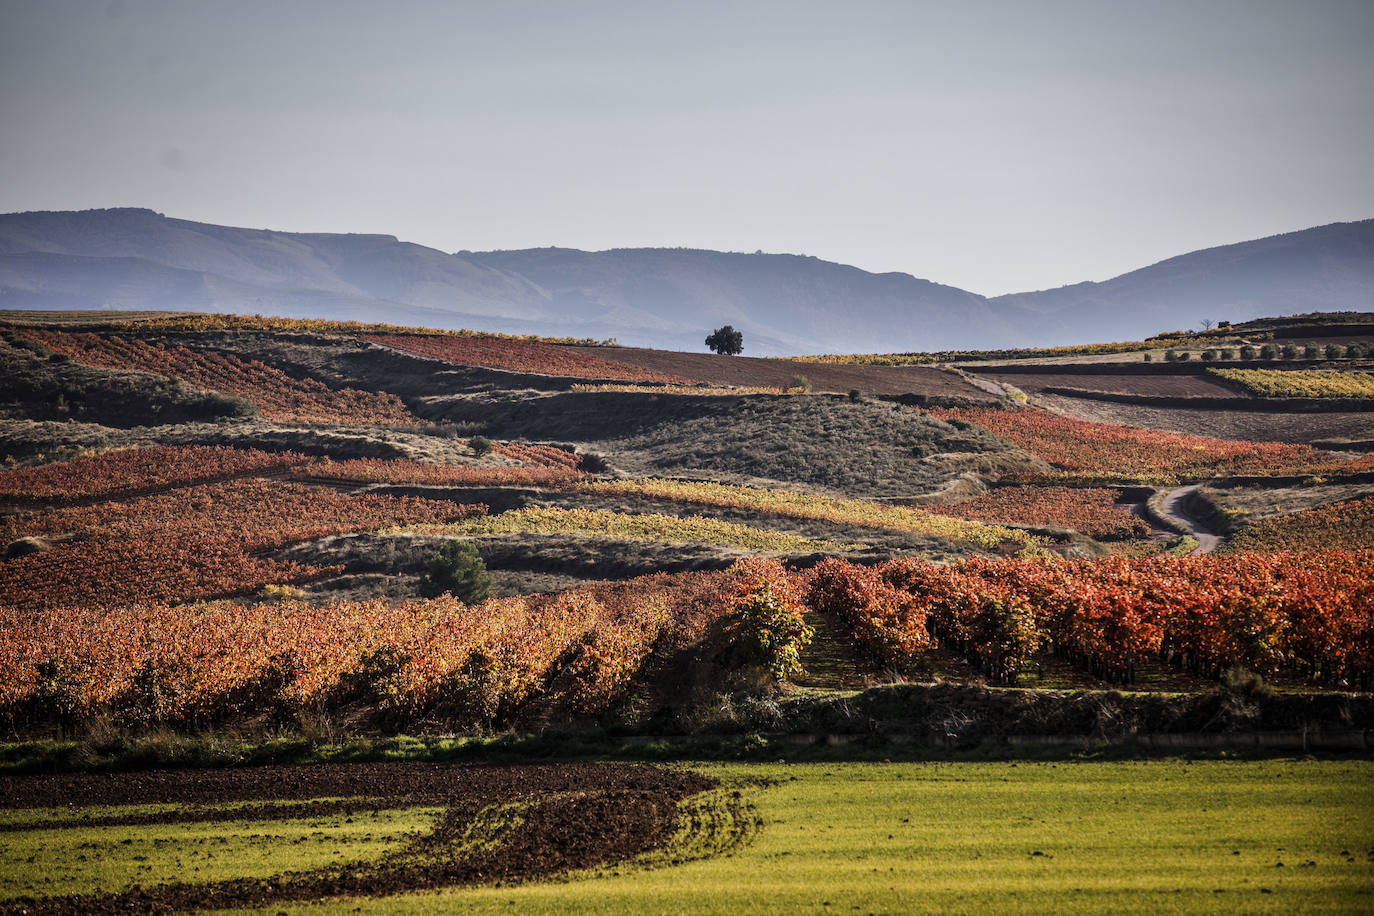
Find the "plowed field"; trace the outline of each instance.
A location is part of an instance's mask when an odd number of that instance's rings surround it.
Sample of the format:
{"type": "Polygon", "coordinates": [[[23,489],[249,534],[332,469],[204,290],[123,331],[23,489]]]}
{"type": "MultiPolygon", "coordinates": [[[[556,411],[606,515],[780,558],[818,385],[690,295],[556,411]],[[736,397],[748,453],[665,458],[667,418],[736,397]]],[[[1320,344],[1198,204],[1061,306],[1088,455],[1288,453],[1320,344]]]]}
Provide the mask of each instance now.
{"type": "Polygon", "coordinates": [[[805,376],[816,391],[844,393],[856,388],[865,394],[880,395],[914,394],[932,396],[953,396],[985,401],[996,399],[953,373],[927,367],[913,366],[898,367],[804,363],[787,360],[629,348],[570,348],[665,375],[674,375],[709,384],[787,388],[795,376],[805,376]]]}
{"type": "Polygon", "coordinates": [[[35,823],[10,821],[5,832],[40,830],[59,835],[70,829],[227,820],[225,804],[252,802],[260,804],[230,809],[236,821],[269,822],[301,817],[348,816],[365,808],[442,805],[444,812],[431,833],[412,838],[403,850],[376,860],[259,877],[134,887],[111,893],[12,898],[0,902],[0,913],[82,913],[157,912],[267,905],[342,896],[376,896],[414,890],[521,879],[622,860],[666,841],[677,825],[677,801],[712,787],[707,777],[645,766],[580,764],[494,767],[410,762],[215,770],[0,777],[0,809],[38,809],[35,823]],[[175,807],[123,817],[71,815],[82,806],[171,805],[175,807]],[[316,799],[306,808],[281,802],[316,799]],[[485,832],[475,835],[473,826],[485,824],[485,832]]]}

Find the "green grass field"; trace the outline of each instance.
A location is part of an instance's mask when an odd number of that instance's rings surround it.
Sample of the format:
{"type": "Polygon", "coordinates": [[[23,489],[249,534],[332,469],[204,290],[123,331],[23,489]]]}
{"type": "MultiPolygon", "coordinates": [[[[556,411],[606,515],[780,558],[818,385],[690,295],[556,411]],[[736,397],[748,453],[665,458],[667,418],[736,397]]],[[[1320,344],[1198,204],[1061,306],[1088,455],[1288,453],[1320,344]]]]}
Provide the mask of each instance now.
{"type": "MultiPolygon", "coordinates": [[[[718,798],[741,792],[749,837],[722,855],[692,860],[692,853],[728,835],[728,829],[697,831],[693,840],[624,865],[518,886],[455,889],[384,898],[333,900],[315,904],[273,904],[261,913],[303,913],[695,913],[1353,913],[1374,911],[1374,763],[1367,761],[1192,761],[1171,759],[1123,762],[694,764],[723,782],[718,798]]],[[[0,850],[0,905],[18,895],[118,891],[135,884],[255,877],[379,858],[434,822],[438,809],[383,810],[344,817],[121,826],[62,826],[84,816],[111,817],[167,809],[162,807],[4,812],[0,850]]]]}
{"type": "Polygon", "coordinates": [[[79,826],[81,818],[127,818],[176,810],[175,805],[105,807],[74,810],[14,810],[0,812],[0,828],[10,828],[0,836],[0,905],[14,897],[82,893],[108,893],[172,882],[209,882],[244,877],[266,877],[288,869],[306,870],[377,859],[400,848],[408,836],[430,831],[443,808],[379,809],[334,816],[292,817],[268,821],[239,820],[185,823],[106,826],[79,826]]]}
{"type": "Polygon", "coordinates": [[[701,768],[741,788],[763,822],[751,840],[723,856],[678,865],[630,866],[516,887],[465,889],[378,900],[348,900],[262,911],[301,913],[461,912],[470,913],[950,913],[1350,913],[1374,911],[1374,765],[1369,762],[1266,761],[1252,762],[1162,760],[1130,762],[707,765],[701,768]]]}

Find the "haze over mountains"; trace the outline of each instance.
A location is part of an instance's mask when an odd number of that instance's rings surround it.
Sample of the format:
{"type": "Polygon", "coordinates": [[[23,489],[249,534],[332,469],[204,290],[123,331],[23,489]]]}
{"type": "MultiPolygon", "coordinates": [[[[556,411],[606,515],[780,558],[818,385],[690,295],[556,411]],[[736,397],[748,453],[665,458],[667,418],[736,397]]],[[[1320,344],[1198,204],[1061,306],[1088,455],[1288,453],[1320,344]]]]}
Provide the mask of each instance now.
{"type": "Polygon", "coordinates": [[[601,338],[632,345],[701,351],[708,330],[729,322],[745,333],[746,353],[757,355],[1035,346],[1138,338],[1167,329],[1197,326],[1203,318],[1232,320],[1315,311],[1374,309],[1374,220],[1342,223],[1185,254],[1107,281],[989,298],[901,273],[876,274],[812,257],[683,249],[619,249],[594,253],[562,248],[448,253],[381,235],[291,233],[220,226],[173,219],[142,208],[0,214],[0,309],[116,308],[238,312],[601,338]]]}

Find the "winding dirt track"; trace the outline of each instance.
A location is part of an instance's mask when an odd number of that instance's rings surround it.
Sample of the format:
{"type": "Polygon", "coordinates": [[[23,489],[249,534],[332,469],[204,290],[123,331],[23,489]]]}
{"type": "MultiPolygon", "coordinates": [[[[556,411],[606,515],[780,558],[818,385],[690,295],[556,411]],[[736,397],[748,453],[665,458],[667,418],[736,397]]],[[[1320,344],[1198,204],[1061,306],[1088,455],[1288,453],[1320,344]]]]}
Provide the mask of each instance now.
{"type": "MultiPolygon", "coordinates": [[[[373,804],[444,804],[448,809],[433,833],[420,838],[404,851],[378,861],[275,876],[197,884],[173,884],[104,895],[74,895],[0,902],[0,914],[157,913],[197,909],[244,907],[345,896],[373,896],[449,886],[519,880],[621,860],[664,843],[678,826],[677,801],[712,787],[712,781],[700,775],[637,765],[533,765],[504,767],[414,763],[385,763],[122,774],[50,775],[0,778],[0,808],[167,803],[199,805],[241,801],[298,800],[326,797],[367,798],[373,804]],[[451,853],[478,812],[491,806],[523,802],[522,818],[497,842],[460,857],[451,853]]],[[[262,807],[252,811],[265,817],[291,817],[294,813],[262,807]]]]}
{"type": "Polygon", "coordinates": [[[1176,488],[1169,492],[1160,503],[1160,512],[1171,520],[1188,529],[1199,545],[1190,555],[1197,555],[1211,553],[1219,547],[1222,541],[1221,537],[1182,510],[1182,504],[1191,493],[1197,489],[1197,484],[1176,488]]]}

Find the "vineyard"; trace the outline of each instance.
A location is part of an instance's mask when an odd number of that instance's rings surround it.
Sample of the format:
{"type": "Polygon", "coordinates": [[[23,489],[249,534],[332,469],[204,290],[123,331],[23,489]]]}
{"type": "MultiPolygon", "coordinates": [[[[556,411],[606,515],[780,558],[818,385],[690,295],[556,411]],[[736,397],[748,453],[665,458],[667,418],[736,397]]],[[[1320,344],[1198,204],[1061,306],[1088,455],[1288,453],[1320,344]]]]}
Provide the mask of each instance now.
{"type": "Polygon", "coordinates": [[[387,393],[351,389],[333,390],[314,378],[296,379],[257,360],[245,360],[231,354],[155,344],[111,335],[26,329],[23,335],[86,365],[118,370],[135,370],[182,379],[196,387],[240,397],[253,404],[264,418],[286,422],[361,425],[384,425],[416,421],[399,398],[387,393]]]}
{"type": "Polygon", "coordinates": [[[764,515],[829,522],[868,528],[887,529],[960,541],[991,549],[1007,543],[1034,548],[1041,541],[1021,530],[952,518],[916,509],[858,500],[773,489],[755,488],[706,482],[640,479],[627,480],[588,481],[577,489],[601,495],[632,496],[723,508],[744,509],[764,515]]]}
{"type": "Polygon", "coordinates": [[[1033,409],[1007,410],[971,408],[929,410],[939,419],[968,421],[1046,461],[1055,469],[1047,478],[1089,482],[1127,481],[1145,483],[1169,483],[1228,474],[1290,475],[1295,474],[1342,475],[1374,471],[1374,454],[1347,460],[1306,445],[1269,442],[1239,442],[1086,421],[1033,409]]]}
{"type": "Polygon", "coordinates": [[[1034,526],[1050,525],[1068,527],[1095,539],[1118,540],[1146,537],[1149,533],[1149,527],[1128,509],[1117,504],[1118,491],[1110,489],[1043,486],[1010,486],[995,488],[980,496],[956,504],[925,507],[932,513],[985,522],[1034,526]]]}
{"type": "Polygon", "coordinates": [[[1228,539],[1225,550],[1284,551],[1319,550],[1329,548],[1359,549],[1374,544],[1374,497],[1364,497],[1306,509],[1253,522],[1242,527],[1228,539]]]}
{"type": "Polygon", "coordinates": [[[720,386],[671,384],[655,385],[607,384],[576,384],[572,386],[571,391],[586,393],[611,392],[674,395],[717,396],[763,395],[780,395],[789,392],[783,388],[766,386],[720,386]]]}
{"type": "MultiPolygon", "coordinates": [[[[378,323],[219,313],[163,315],[136,320],[106,319],[89,323],[101,329],[130,334],[167,333],[175,334],[216,333],[227,330],[276,334],[326,334],[356,336],[367,334],[382,334],[431,337],[444,336],[533,341],[558,345],[605,346],[611,342],[584,338],[558,337],[528,334],[512,334],[464,329],[449,330],[378,323]]],[[[25,334],[32,327],[45,326],[21,321],[4,321],[0,325],[16,328],[25,334]]],[[[67,323],[63,326],[81,325],[83,322],[67,323]]]]}
{"type": "Polygon", "coordinates": [[[690,384],[690,380],[645,370],[563,347],[531,340],[477,337],[380,335],[374,334],[362,337],[367,341],[425,356],[465,365],[472,365],[517,372],[597,379],[616,379],[635,382],[659,382],[677,384],[690,384]]]}
{"type": "Polygon", "coordinates": [[[832,552],[860,548],[864,545],[842,545],[699,516],[680,517],[658,514],[630,514],[601,510],[530,507],[445,525],[414,525],[400,530],[468,537],[517,534],[571,534],[650,542],[711,544],[748,550],[778,553],[832,552]]]}
{"type": "Polygon", "coordinates": [[[958,350],[898,353],[802,356],[790,358],[798,362],[844,365],[900,366],[969,361],[989,361],[1120,354],[1159,349],[1163,347],[1208,346],[1216,345],[1217,337],[1178,336],[1167,339],[1063,346],[1039,348],[1020,348],[985,350],[958,350]]]}
{"type": "Polygon", "coordinates": [[[296,483],[268,480],[244,480],[193,486],[136,499],[0,518],[0,540],[10,542],[27,537],[38,549],[0,564],[0,604],[22,609],[65,608],[175,602],[255,592],[268,584],[300,583],[322,578],[339,570],[273,561],[261,554],[295,543],[346,532],[371,531],[389,525],[450,522],[483,512],[485,508],[416,499],[369,495],[351,496],[296,483]]]}
{"type": "Polygon", "coordinates": [[[1284,398],[1374,398],[1374,374],[1358,371],[1314,370],[1208,369],[1210,374],[1236,384],[1261,397],[1284,398]]]}
{"type": "Polygon", "coordinates": [[[126,449],[32,467],[0,471],[0,500],[12,502],[45,502],[122,495],[254,474],[276,472],[305,463],[309,459],[293,453],[269,453],[257,450],[210,446],[161,446],[152,448],[126,449]]]}
{"type": "Polygon", "coordinates": [[[75,722],[106,714],[136,724],[203,725],[272,709],[284,717],[364,699],[376,705],[379,714],[398,722],[430,716],[461,726],[503,724],[532,707],[589,715],[605,709],[631,689],[653,652],[674,652],[700,639],[713,622],[730,614],[728,573],[656,576],[620,585],[606,585],[549,596],[492,599],[474,609],[448,597],[392,605],[376,602],[316,606],[285,602],[244,607],[226,604],[92,608],[34,611],[0,610],[0,717],[13,722],[54,717],[75,722]]]}
{"type": "Polygon", "coordinates": [[[811,576],[808,603],[843,620],[877,664],[902,669],[937,642],[962,654],[995,682],[1013,683],[1041,651],[1056,653],[1099,677],[1128,684],[1138,663],[1158,659],[1210,677],[1240,667],[1267,675],[1288,670],[1320,683],[1369,685],[1374,674],[1374,551],[1324,551],[1307,554],[1236,554],[1226,557],[1111,559],[1091,561],[973,558],[945,566],[905,558],[872,569],[832,558],[822,561],[811,576]]]}

